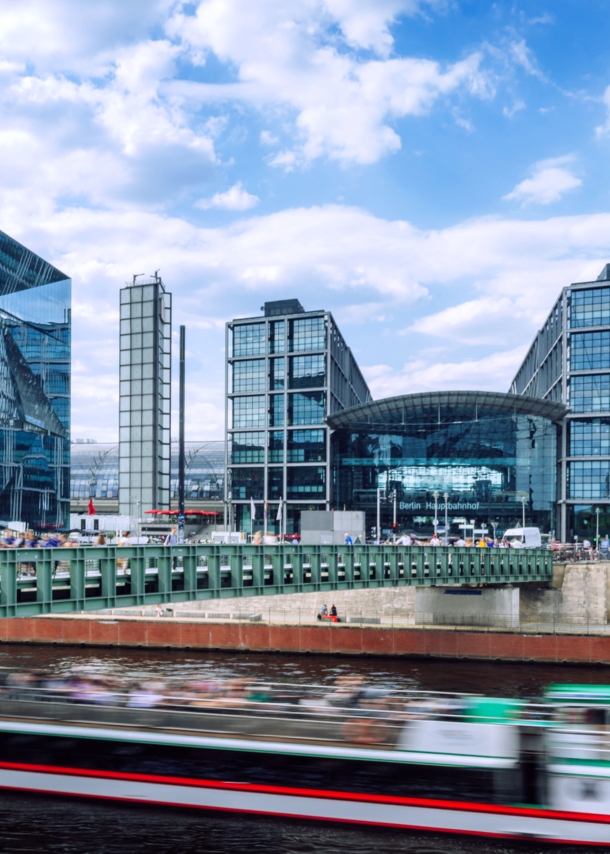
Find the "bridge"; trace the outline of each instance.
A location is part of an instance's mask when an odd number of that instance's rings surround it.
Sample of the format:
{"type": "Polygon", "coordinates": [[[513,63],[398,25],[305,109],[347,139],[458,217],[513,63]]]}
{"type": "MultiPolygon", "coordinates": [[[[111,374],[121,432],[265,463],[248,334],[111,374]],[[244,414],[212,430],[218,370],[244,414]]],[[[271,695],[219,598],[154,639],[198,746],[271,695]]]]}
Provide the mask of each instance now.
{"type": "Polygon", "coordinates": [[[161,545],[23,549],[0,549],[0,617],[30,616],[187,601],[248,597],[262,595],[387,587],[480,584],[520,584],[530,582],[549,582],[553,577],[553,552],[543,550],[384,546],[206,545],[161,545]]]}

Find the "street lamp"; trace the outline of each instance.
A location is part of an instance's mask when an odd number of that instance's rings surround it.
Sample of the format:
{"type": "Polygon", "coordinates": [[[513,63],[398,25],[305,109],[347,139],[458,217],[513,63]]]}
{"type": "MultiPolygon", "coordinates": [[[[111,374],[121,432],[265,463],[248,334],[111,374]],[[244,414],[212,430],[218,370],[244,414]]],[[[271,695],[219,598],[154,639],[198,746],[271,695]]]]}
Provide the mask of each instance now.
{"type": "Polygon", "coordinates": [[[433,522],[434,526],[434,536],[437,537],[438,515],[438,499],[440,494],[438,490],[434,490],[433,494],[435,506],[434,511],[434,518],[433,522]]]}
{"type": "Polygon", "coordinates": [[[449,545],[448,540],[448,503],[449,493],[444,491],[443,498],[444,496],[445,505],[444,509],[445,513],[445,545],[449,545]]]}
{"type": "Polygon", "coordinates": [[[525,526],[525,506],[527,502],[527,497],[522,495],[521,499],[522,505],[522,527],[524,530],[525,526]]]}
{"type": "Polygon", "coordinates": [[[472,530],[472,536],[473,544],[474,546],[475,534],[475,528],[476,520],[471,518],[470,523],[472,530]]]}
{"type": "Polygon", "coordinates": [[[376,539],[378,545],[381,541],[381,532],[380,528],[381,522],[381,490],[378,486],[377,491],[377,518],[376,539]]]}
{"type": "Polygon", "coordinates": [[[599,553],[599,518],[601,510],[601,507],[596,507],[595,514],[596,512],[596,537],[595,541],[596,549],[599,553]]]}

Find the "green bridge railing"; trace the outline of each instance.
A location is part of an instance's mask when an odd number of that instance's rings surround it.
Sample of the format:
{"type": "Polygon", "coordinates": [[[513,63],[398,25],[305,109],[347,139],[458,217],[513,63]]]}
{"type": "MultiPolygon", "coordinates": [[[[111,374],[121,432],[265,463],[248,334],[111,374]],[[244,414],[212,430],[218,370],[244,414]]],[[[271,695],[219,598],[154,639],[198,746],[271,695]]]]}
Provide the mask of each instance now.
{"type": "Polygon", "coordinates": [[[310,546],[182,545],[178,546],[146,545],[125,547],[92,547],[0,550],[0,617],[63,613],[150,604],[275,594],[383,587],[520,583],[552,580],[553,554],[546,550],[379,546],[310,546]]]}

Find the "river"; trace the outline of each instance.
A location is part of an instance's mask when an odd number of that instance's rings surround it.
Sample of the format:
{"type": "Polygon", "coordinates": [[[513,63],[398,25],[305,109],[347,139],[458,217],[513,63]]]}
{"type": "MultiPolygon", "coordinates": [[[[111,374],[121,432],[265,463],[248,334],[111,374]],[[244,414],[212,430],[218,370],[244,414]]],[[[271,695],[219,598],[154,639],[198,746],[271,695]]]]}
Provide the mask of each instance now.
{"type": "MultiPolygon", "coordinates": [[[[204,854],[374,854],[449,854],[456,851],[466,854],[521,854],[557,850],[556,846],[480,840],[464,837],[413,833],[262,818],[238,817],[142,806],[127,806],[12,793],[0,793],[0,850],[5,854],[32,852],[39,854],[204,854]]],[[[607,668],[549,665],[369,658],[332,658],[328,656],[298,656],[237,653],[64,648],[17,645],[0,648],[0,668],[50,669],[64,673],[76,666],[94,672],[138,679],[150,677],[192,677],[205,674],[220,677],[241,676],[279,681],[331,683],[341,674],[358,672],[374,683],[401,688],[474,692],[530,699],[539,697],[545,685],[553,681],[599,684],[610,680],[607,668]]],[[[588,852],[584,847],[564,847],[563,852],[588,852]]]]}

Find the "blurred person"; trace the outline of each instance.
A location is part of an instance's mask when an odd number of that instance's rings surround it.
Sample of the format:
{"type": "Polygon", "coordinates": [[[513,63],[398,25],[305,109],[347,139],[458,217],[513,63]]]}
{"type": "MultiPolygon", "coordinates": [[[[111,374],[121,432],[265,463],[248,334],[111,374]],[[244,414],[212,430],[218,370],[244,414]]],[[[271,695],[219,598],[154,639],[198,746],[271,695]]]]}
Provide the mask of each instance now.
{"type": "Polygon", "coordinates": [[[178,544],[177,529],[174,527],[172,527],[169,534],[166,537],[164,543],[165,546],[172,546],[178,544]]]}
{"type": "Polygon", "coordinates": [[[107,541],[106,536],[103,532],[100,532],[97,537],[93,545],[96,547],[106,546],[108,545],[107,541]]]}

